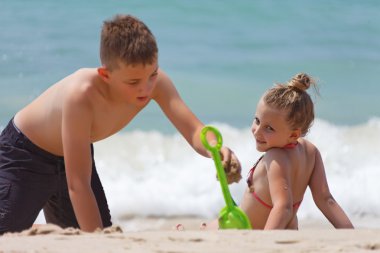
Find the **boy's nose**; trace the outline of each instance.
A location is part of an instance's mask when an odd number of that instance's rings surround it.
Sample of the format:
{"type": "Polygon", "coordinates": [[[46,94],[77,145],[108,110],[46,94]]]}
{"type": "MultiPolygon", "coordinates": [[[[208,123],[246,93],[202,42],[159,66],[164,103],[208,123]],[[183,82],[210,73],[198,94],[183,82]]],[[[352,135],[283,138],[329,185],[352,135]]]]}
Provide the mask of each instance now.
{"type": "Polygon", "coordinates": [[[143,93],[144,94],[149,93],[149,90],[150,92],[152,86],[150,82],[148,80],[144,85],[140,86],[139,91],[139,93],[143,93]]]}
{"type": "Polygon", "coordinates": [[[151,91],[152,90],[154,86],[155,80],[149,79],[147,82],[146,89],[147,91],[151,91]]]}

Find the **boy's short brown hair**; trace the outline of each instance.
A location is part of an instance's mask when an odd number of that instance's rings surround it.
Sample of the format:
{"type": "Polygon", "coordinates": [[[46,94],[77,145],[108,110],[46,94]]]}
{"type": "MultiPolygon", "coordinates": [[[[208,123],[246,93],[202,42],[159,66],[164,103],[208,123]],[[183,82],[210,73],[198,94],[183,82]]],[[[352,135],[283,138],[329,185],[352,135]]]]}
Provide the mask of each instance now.
{"type": "Polygon", "coordinates": [[[120,61],[127,65],[146,64],[152,64],[157,59],[158,53],[158,47],[154,36],[146,25],[137,18],[130,15],[117,15],[112,19],[104,22],[101,33],[100,54],[101,64],[111,70],[118,67],[118,62],[120,61]]]}

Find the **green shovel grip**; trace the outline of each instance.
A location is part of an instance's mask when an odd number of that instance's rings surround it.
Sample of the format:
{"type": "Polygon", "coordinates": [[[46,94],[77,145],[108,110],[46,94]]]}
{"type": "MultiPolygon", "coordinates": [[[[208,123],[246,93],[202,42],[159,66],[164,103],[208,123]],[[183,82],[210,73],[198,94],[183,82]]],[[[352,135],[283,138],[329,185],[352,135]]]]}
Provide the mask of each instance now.
{"type": "Polygon", "coordinates": [[[211,126],[205,126],[202,130],[200,135],[201,141],[204,146],[207,150],[211,152],[217,171],[218,178],[221,186],[225,202],[226,202],[227,208],[229,210],[231,210],[234,206],[234,205],[228,186],[228,184],[224,169],[221,161],[220,152],[219,152],[221,148],[223,143],[222,136],[219,131],[215,128],[211,126]],[[216,143],[215,145],[211,145],[206,138],[209,131],[213,133],[215,135],[216,139],[216,143]]]}

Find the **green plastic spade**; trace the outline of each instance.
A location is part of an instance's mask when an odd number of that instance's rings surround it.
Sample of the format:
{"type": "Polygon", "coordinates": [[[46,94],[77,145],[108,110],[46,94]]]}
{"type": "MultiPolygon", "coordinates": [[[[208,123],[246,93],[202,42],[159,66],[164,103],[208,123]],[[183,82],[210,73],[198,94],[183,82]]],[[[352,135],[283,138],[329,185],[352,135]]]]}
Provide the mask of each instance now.
{"type": "Polygon", "coordinates": [[[229,190],[227,180],[223,166],[221,161],[220,152],[219,152],[222,146],[223,141],[220,133],[215,127],[209,126],[205,126],[201,132],[201,141],[205,148],[211,152],[217,171],[218,178],[221,186],[226,206],[220,211],[219,216],[219,228],[224,229],[251,229],[251,225],[249,219],[245,213],[237,206],[233,200],[229,190]],[[217,142],[215,146],[210,145],[207,140],[206,135],[210,131],[216,136],[217,142]]]}

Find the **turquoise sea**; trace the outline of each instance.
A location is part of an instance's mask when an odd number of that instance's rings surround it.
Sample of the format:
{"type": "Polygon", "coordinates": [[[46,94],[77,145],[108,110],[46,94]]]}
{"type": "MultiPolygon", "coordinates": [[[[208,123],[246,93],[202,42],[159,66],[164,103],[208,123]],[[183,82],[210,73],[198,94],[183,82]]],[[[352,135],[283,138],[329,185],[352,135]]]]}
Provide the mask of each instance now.
{"type": "MultiPolygon", "coordinates": [[[[52,84],[79,68],[98,66],[99,33],[103,21],[119,13],[136,15],[151,28],[158,41],[160,65],[171,77],[186,103],[204,123],[217,125],[222,131],[226,144],[233,148],[241,160],[246,173],[259,155],[255,149],[249,130],[257,101],[264,91],[276,82],[285,82],[298,72],[307,72],[318,80],[321,96],[315,99],[317,119],[308,137],[321,149],[333,194],[350,216],[380,216],[379,184],[374,178],[379,178],[380,122],[380,90],[378,74],[380,70],[380,2],[375,0],[319,1],[251,1],[247,0],[225,1],[174,1],[116,0],[98,1],[0,0],[0,131],[14,114],[52,84]]],[[[135,121],[114,138],[97,144],[99,168],[115,221],[127,216],[153,215],[166,216],[179,214],[214,217],[223,204],[219,187],[214,178],[213,164],[190,149],[153,102],[135,121]]],[[[307,196],[300,212],[301,217],[315,216],[318,211],[307,196]]],[[[244,181],[232,187],[232,191],[238,201],[244,188],[244,181]]]]}

